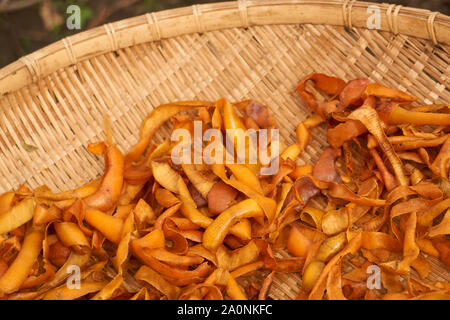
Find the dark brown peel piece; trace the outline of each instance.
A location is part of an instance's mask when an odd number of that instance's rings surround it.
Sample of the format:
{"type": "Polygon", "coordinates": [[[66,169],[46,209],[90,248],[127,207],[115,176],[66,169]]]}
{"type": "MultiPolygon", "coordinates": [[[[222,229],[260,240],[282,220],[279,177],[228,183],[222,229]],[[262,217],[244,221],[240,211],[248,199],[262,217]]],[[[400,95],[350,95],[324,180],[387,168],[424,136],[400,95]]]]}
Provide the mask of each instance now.
{"type": "Polygon", "coordinates": [[[312,176],[317,179],[322,181],[329,182],[331,181],[339,183],[342,181],[338,173],[336,172],[335,161],[337,157],[341,156],[342,153],[340,149],[326,148],[321,155],[315,165],[312,172],[312,176]]]}
{"type": "Polygon", "coordinates": [[[233,205],[238,194],[237,190],[225,183],[219,180],[213,187],[208,194],[207,199],[209,212],[214,215],[219,214],[224,211],[232,205],[233,205]]]}

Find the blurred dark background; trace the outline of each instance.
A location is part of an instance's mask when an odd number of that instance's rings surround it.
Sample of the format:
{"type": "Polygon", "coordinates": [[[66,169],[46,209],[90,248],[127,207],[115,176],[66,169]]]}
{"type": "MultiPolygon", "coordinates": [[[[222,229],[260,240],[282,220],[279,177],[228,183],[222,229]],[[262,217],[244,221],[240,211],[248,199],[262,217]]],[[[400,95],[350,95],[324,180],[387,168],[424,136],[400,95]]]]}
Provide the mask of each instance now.
{"type": "MultiPolygon", "coordinates": [[[[67,17],[66,10],[69,5],[76,4],[81,8],[81,31],[110,22],[142,14],[151,11],[155,11],[201,3],[221,2],[225,0],[0,0],[0,68],[16,60],[20,57],[41,48],[66,36],[74,34],[78,30],[67,30],[65,23],[67,17]]],[[[370,0],[374,2],[387,2],[437,11],[450,15],[450,0],[389,0],[385,1],[370,0]]]]}

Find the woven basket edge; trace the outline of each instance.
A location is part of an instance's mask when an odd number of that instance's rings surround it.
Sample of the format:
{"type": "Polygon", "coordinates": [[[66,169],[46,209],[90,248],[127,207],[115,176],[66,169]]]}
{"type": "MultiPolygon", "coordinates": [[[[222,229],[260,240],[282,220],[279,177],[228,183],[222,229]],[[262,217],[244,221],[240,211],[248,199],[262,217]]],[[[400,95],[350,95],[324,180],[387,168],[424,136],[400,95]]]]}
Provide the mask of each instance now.
{"type": "Polygon", "coordinates": [[[125,19],[73,35],[42,48],[0,69],[0,96],[16,90],[35,82],[57,70],[75,65],[92,57],[135,45],[188,34],[222,30],[235,27],[240,28],[259,25],[288,24],[325,24],[350,27],[367,28],[366,21],[369,7],[380,7],[381,25],[379,30],[421,38],[439,44],[450,45],[450,16],[428,10],[385,4],[347,0],[342,1],[338,0],[242,0],[237,1],[205,4],[166,10],[125,19]],[[277,9],[282,11],[283,6],[290,13],[283,16],[273,14],[277,9]],[[295,12],[301,12],[305,14],[294,15],[295,12]],[[324,15],[316,14],[318,9],[324,15]],[[225,18],[217,23],[219,17],[225,18]],[[306,14],[314,11],[314,15],[306,14]]]}

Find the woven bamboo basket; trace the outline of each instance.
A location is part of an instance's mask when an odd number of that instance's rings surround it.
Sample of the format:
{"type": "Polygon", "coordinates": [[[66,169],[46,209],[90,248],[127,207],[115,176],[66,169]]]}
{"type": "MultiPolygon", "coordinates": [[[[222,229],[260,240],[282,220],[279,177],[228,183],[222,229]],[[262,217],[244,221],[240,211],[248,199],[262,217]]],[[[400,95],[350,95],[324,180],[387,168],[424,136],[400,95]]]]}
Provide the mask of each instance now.
{"type": "MultiPolygon", "coordinates": [[[[220,97],[235,101],[252,98],[269,105],[280,127],[280,134],[286,145],[295,142],[295,126],[311,113],[299,97],[292,93],[301,78],[314,71],[337,76],[347,80],[360,77],[402,89],[419,97],[419,103],[450,103],[449,77],[450,73],[450,17],[439,13],[393,5],[379,4],[380,30],[370,30],[365,26],[372,11],[367,8],[373,4],[365,2],[330,0],[251,0],[200,5],[148,14],[105,25],[64,39],[18,60],[0,71],[0,193],[15,188],[24,183],[33,188],[45,184],[55,191],[67,190],[99,176],[103,170],[103,161],[88,152],[85,147],[88,143],[104,139],[103,122],[105,115],[109,115],[115,140],[124,152],[137,142],[140,123],[155,106],[177,100],[205,99],[213,101],[220,97]]],[[[278,275],[271,290],[271,298],[290,299],[297,295],[300,279],[293,275],[278,275]]],[[[314,163],[326,144],[325,128],[315,128],[312,133],[313,138],[299,160],[305,163],[314,163]]],[[[431,259],[433,272],[428,278],[433,281],[450,281],[450,273],[439,261],[431,259]]],[[[168,128],[162,128],[159,138],[168,133],[168,128]]]]}

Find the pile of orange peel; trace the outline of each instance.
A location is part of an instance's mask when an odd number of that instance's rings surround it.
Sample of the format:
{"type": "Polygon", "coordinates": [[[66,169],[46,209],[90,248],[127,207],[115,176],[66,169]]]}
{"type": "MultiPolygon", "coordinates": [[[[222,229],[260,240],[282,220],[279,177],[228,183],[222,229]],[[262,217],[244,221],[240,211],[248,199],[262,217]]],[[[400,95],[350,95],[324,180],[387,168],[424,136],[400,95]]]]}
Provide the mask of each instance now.
{"type": "MultiPolygon", "coordinates": [[[[0,299],[33,299],[56,300],[89,299],[98,300],[115,299],[150,300],[173,299],[269,299],[272,284],[278,273],[288,273],[299,278],[297,299],[371,299],[450,299],[450,282],[429,280],[432,265],[450,267],[450,187],[447,164],[450,158],[449,105],[412,106],[417,99],[405,92],[361,79],[347,81],[321,74],[312,74],[302,79],[296,92],[314,113],[296,128],[297,141],[288,147],[280,143],[279,170],[273,175],[259,175],[260,163],[173,164],[170,151],[179,143],[166,139],[160,143],[152,143],[152,137],[170,119],[174,127],[193,131],[194,121],[201,121],[204,128],[224,129],[276,129],[276,123],[266,106],[252,100],[234,103],[221,99],[215,102],[199,101],[176,102],[157,107],[143,122],[138,142],[124,155],[113,142],[111,129],[105,124],[106,141],[90,144],[87,149],[92,153],[105,156],[105,171],[103,176],[75,190],[55,193],[45,186],[32,190],[24,185],[0,196],[0,299]],[[311,130],[326,125],[328,145],[314,164],[299,164],[299,157],[308,145],[311,130]],[[380,286],[369,285],[369,270],[379,270],[380,286]],[[75,267],[79,269],[77,286],[69,285],[75,267]]],[[[256,148],[270,148],[270,141],[256,148]]]]}

